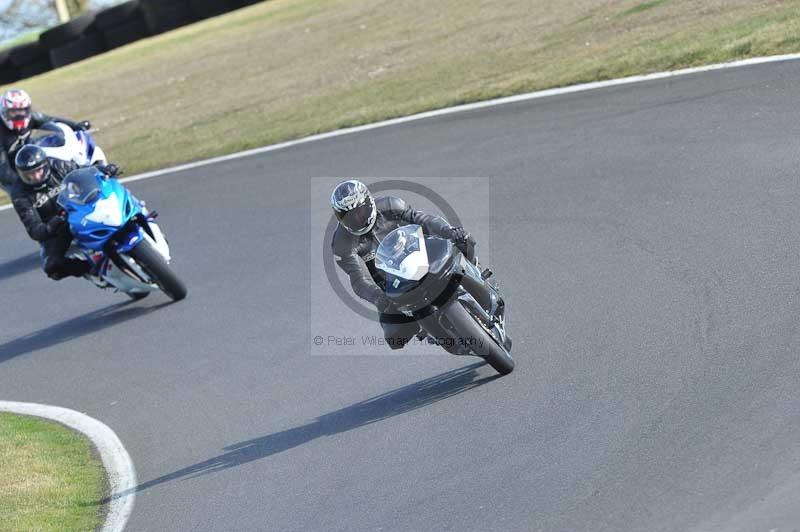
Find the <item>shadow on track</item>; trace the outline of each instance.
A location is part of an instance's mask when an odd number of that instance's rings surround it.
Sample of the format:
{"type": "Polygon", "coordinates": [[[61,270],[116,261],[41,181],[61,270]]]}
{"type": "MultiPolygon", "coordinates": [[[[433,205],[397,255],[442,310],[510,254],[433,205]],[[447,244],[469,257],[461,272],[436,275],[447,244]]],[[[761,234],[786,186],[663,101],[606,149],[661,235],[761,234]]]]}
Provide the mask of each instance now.
{"type": "Polygon", "coordinates": [[[37,251],[27,255],[11,260],[4,263],[0,264],[0,282],[14,277],[18,275],[41,268],[40,267],[41,262],[39,252],[37,251]]]}
{"type": "MultiPolygon", "coordinates": [[[[224,453],[204,461],[141,484],[132,490],[114,495],[113,498],[119,498],[179,479],[190,478],[235,467],[297,447],[318,438],[348,431],[421,408],[464,392],[492,381],[500,377],[495,373],[481,377],[477,370],[486,364],[482,362],[447,372],[385,393],[320,417],[311,423],[226,447],[224,453]]],[[[105,499],[101,504],[108,503],[110,499],[105,499]]]]}
{"type": "Polygon", "coordinates": [[[63,321],[22,337],[10,341],[0,345],[0,364],[13,358],[93,333],[123,322],[148,314],[172,303],[168,302],[149,307],[131,306],[134,301],[123,301],[78,317],[63,321]]]}

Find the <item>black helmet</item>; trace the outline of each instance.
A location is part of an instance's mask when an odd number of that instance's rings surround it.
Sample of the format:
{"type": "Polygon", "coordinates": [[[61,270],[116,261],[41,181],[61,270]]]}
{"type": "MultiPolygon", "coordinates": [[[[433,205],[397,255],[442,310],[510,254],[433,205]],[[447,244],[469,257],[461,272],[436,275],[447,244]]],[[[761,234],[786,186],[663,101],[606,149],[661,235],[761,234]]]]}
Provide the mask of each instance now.
{"type": "Polygon", "coordinates": [[[38,189],[45,186],[50,175],[50,164],[46,154],[43,149],[35,145],[26,145],[17,152],[15,159],[15,166],[20,179],[24,184],[38,189]]]}
{"type": "Polygon", "coordinates": [[[336,186],[331,196],[331,204],[339,222],[346,230],[355,235],[364,235],[372,229],[376,221],[377,211],[373,197],[364,183],[356,180],[348,180],[336,186]]]}

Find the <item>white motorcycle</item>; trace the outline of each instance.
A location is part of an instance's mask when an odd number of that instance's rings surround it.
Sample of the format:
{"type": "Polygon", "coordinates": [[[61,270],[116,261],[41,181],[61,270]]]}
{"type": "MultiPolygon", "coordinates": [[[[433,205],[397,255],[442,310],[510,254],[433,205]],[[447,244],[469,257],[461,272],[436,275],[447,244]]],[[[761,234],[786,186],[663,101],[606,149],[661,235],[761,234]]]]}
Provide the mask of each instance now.
{"type": "Polygon", "coordinates": [[[26,143],[37,145],[43,149],[48,157],[65,161],[72,161],[81,167],[99,164],[107,164],[106,154],[95,142],[90,131],[75,131],[64,123],[56,122],[50,122],[43,125],[33,133],[26,143]]]}
{"type": "MultiPolygon", "coordinates": [[[[58,122],[48,122],[37,129],[27,133],[21,137],[10,151],[14,153],[25,144],[34,144],[40,146],[49,158],[76,163],[79,167],[83,167],[97,164],[107,164],[106,156],[103,150],[97,145],[89,131],[75,131],[66,124],[58,122]]],[[[0,177],[0,189],[9,194],[18,178],[11,166],[0,177]]]]}

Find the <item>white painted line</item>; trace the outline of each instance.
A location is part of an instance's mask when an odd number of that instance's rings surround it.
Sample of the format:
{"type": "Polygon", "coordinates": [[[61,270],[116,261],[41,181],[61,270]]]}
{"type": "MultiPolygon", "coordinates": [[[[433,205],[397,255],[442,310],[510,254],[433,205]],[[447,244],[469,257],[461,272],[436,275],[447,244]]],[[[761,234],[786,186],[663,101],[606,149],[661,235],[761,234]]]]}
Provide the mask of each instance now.
{"type": "MultiPolygon", "coordinates": [[[[388,127],[426,119],[514,103],[568,94],[656,80],[693,74],[755,65],[788,61],[800,59],[800,54],[788,54],[784,55],[769,56],[683,69],[581,84],[545,90],[440,109],[355,127],[342,129],[272,145],[153,171],[121,179],[122,182],[132,182],[184,171],[228,161],[271,152],[295,146],[376,129],[388,127]]],[[[11,209],[10,205],[0,206],[0,211],[11,209]]]]}
{"type": "Polygon", "coordinates": [[[102,532],[122,532],[133,509],[137,482],[134,468],[131,459],[118,437],[109,427],[97,420],[75,411],[59,407],[27,403],[0,401],[0,411],[39,417],[55,421],[87,436],[97,449],[107,473],[110,490],[108,514],[105,523],[101,529],[102,532]]]}

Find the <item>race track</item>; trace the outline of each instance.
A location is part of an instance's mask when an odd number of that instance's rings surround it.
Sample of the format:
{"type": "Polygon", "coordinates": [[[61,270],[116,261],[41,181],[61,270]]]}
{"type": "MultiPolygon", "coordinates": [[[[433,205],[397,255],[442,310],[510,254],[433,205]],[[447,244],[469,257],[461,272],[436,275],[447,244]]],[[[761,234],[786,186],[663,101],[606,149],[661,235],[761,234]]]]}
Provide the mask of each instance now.
{"type": "Polygon", "coordinates": [[[135,304],[76,280],[52,283],[39,271],[34,249],[12,212],[1,213],[0,286],[5,309],[0,336],[0,399],[54,404],[85,412],[115,429],[135,462],[140,485],[128,531],[586,531],[782,531],[800,528],[800,429],[798,299],[800,168],[800,61],[708,73],[507,105],[326,140],[130,184],[156,210],[171,242],[175,267],[190,287],[188,300],[172,305],[160,294],[135,304]],[[325,291],[319,244],[326,220],[325,184],[347,175],[425,179],[474,225],[506,297],[517,370],[505,379],[473,360],[440,355],[416,346],[405,355],[322,353],[312,345],[312,334],[330,334],[361,319],[325,291]],[[491,190],[488,209],[470,191],[491,190]]]}

